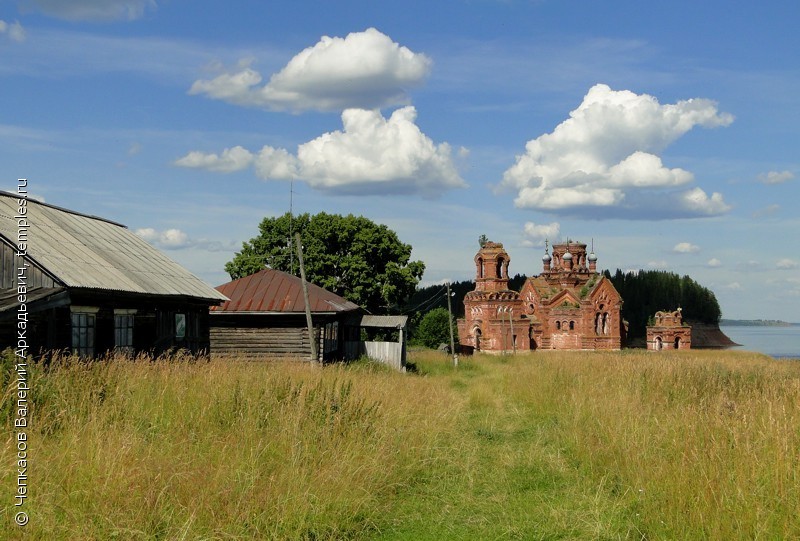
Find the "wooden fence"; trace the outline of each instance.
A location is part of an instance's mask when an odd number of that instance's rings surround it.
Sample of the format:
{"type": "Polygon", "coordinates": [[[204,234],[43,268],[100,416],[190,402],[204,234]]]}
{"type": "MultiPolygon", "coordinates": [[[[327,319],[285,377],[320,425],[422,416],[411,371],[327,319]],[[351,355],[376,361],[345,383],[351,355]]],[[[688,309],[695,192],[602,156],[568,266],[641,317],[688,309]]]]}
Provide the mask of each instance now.
{"type": "Polygon", "coordinates": [[[345,341],[346,358],[357,358],[364,355],[374,360],[381,362],[401,371],[404,371],[405,357],[402,344],[397,342],[345,341]]]}

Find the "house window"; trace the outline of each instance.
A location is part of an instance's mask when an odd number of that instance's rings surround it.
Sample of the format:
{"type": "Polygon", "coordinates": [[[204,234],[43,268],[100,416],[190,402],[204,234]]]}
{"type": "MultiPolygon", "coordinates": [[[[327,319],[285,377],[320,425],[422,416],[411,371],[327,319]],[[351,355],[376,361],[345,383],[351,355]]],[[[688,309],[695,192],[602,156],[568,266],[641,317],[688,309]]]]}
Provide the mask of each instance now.
{"type": "Polygon", "coordinates": [[[72,348],[72,352],[80,356],[90,357],[94,356],[95,340],[96,318],[97,308],[85,307],[71,307],[72,348]]]}
{"type": "Polygon", "coordinates": [[[129,354],[133,354],[133,341],[134,319],[135,310],[115,309],[114,314],[115,344],[115,350],[129,354]]]}
{"type": "Polygon", "coordinates": [[[186,314],[181,313],[177,313],[175,316],[175,339],[181,340],[185,338],[186,334],[186,314]]]}

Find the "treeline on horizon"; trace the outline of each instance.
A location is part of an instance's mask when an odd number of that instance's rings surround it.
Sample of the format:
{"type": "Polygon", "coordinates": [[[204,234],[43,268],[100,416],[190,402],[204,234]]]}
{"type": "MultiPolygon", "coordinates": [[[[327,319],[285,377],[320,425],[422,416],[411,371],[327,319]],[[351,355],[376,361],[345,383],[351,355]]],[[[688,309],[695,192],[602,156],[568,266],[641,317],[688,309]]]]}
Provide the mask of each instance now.
{"type": "Polygon", "coordinates": [[[628,338],[645,337],[646,327],[657,311],[672,311],[681,308],[684,321],[714,324],[718,324],[721,317],[721,309],[713,292],[707,288],[700,285],[687,275],[681,276],[668,271],[644,270],[624,273],[618,268],[613,276],[606,269],[604,273],[623,298],[622,316],[629,323],[628,338]]]}
{"type": "MultiPolygon", "coordinates": [[[[645,337],[646,327],[657,311],[672,311],[680,307],[685,321],[713,324],[718,324],[721,317],[721,309],[713,292],[699,284],[687,275],[681,276],[668,271],[644,270],[627,272],[617,269],[613,276],[607,269],[604,274],[612,283],[623,298],[622,316],[629,323],[628,338],[645,337]]],[[[403,312],[411,314],[416,321],[431,310],[440,307],[447,308],[446,285],[434,285],[417,289],[405,306],[403,312]]],[[[459,318],[464,316],[464,307],[463,300],[466,294],[476,288],[474,280],[451,282],[450,289],[453,294],[451,298],[452,309],[454,317],[459,318]]],[[[519,291],[526,280],[526,275],[518,274],[509,279],[509,289],[519,291]]]]}

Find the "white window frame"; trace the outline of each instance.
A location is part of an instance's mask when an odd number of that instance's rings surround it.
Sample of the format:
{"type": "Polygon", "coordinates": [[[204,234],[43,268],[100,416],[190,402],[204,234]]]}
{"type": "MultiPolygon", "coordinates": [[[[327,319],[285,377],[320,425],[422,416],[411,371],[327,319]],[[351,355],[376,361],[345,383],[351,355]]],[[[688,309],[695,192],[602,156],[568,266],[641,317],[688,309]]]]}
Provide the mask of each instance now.
{"type": "Polygon", "coordinates": [[[114,338],[115,350],[127,354],[133,354],[134,350],[133,345],[134,317],[137,312],[137,309],[114,309],[114,338]]]}
{"type": "Polygon", "coordinates": [[[76,306],[70,306],[71,318],[71,349],[74,354],[87,357],[93,357],[95,352],[96,336],[96,316],[100,307],[76,306]]]}

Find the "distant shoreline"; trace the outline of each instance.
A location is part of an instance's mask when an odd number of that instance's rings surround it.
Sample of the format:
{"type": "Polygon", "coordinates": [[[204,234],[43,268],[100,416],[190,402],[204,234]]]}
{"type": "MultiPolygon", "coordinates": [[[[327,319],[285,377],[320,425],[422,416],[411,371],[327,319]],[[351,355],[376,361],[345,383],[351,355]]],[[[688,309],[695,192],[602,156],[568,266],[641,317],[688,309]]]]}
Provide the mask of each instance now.
{"type": "Polygon", "coordinates": [[[749,320],[721,319],[719,323],[720,326],[754,326],[777,327],[783,327],[800,326],[800,323],[792,323],[780,320],[765,320],[763,319],[749,320]]]}

